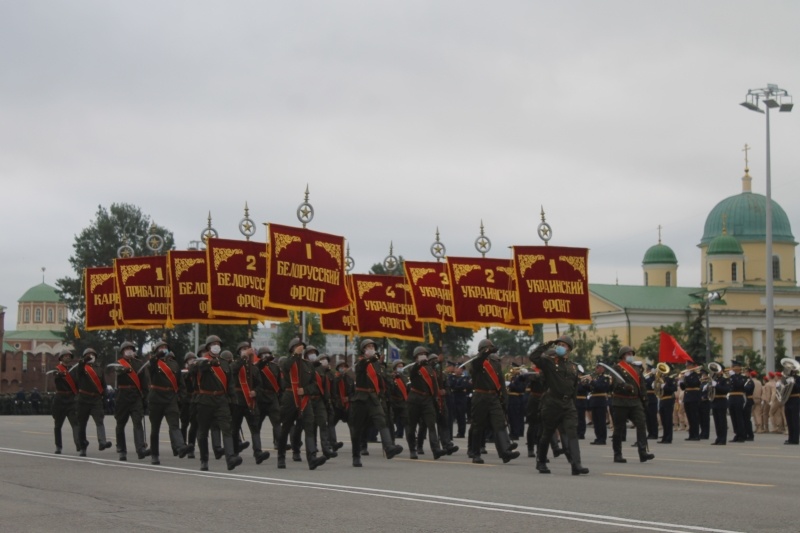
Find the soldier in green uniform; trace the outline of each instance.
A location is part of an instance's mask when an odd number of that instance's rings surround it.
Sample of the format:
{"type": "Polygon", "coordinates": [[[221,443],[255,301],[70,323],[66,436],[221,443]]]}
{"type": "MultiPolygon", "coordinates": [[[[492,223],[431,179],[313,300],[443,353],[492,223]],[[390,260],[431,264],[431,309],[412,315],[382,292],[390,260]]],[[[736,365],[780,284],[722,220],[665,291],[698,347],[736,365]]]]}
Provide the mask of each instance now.
{"type": "Polygon", "coordinates": [[[325,457],[329,459],[336,457],[338,453],[334,451],[330,442],[330,436],[328,422],[328,405],[330,402],[330,392],[324,367],[322,367],[318,351],[315,346],[310,345],[305,349],[304,356],[311,364],[314,371],[312,390],[309,392],[310,396],[310,406],[313,411],[315,430],[315,435],[318,430],[322,452],[325,457]]]}
{"type": "Polygon", "coordinates": [[[196,395],[197,397],[196,382],[189,375],[189,368],[194,365],[197,359],[196,355],[192,352],[187,352],[184,357],[184,367],[181,371],[181,378],[184,382],[184,386],[186,390],[186,398],[180,401],[180,413],[181,433],[188,447],[187,459],[195,459],[194,450],[195,446],[197,429],[196,412],[196,395]]]}
{"type": "Polygon", "coordinates": [[[160,428],[163,418],[167,421],[169,438],[173,452],[181,458],[185,457],[189,450],[185,443],[180,430],[178,400],[186,394],[183,380],[180,377],[180,368],[167,343],[162,340],[155,344],[154,352],[150,357],[148,370],[150,378],[150,384],[148,396],[149,418],[151,425],[150,438],[151,464],[160,465],[159,454],[159,438],[160,428]]]}
{"type": "Polygon", "coordinates": [[[112,443],[106,439],[104,423],[104,404],[103,400],[106,393],[106,386],[104,374],[96,362],[97,352],[92,348],[88,348],[83,351],[83,356],[77,368],[77,384],[78,388],[77,403],[77,415],[81,448],[80,456],[85,457],[88,444],[86,433],[89,416],[94,419],[97,430],[97,434],[100,451],[111,447],[112,443]]]}
{"type": "Polygon", "coordinates": [[[273,445],[276,450],[280,436],[280,396],[283,391],[281,387],[282,378],[280,368],[274,361],[274,356],[268,347],[263,347],[258,350],[259,361],[256,365],[259,371],[259,384],[257,388],[257,394],[259,415],[258,428],[260,433],[264,420],[268,417],[272,427],[273,445]]]}
{"type": "Polygon", "coordinates": [[[447,455],[451,455],[459,450],[459,447],[454,444],[452,438],[452,424],[447,403],[451,393],[448,378],[444,370],[444,354],[431,354],[428,359],[433,365],[433,371],[437,381],[438,395],[435,402],[436,414],[436,423],[441,446],[447,455]]]}
{"type": "Polygon", "coordinates": [[[416,363],[410,369],[409,373],[410,381],[410,390],[408,394],[407,408],[408,412],[407,438],[409,445],[411,459],[418,459],[416,430],[420,420],[427,429],[434,460],[438,459],[447,453],[441,448],[436,425],[436,408],[434,404],[438,398],[438,382],[430,366],[428,349],[423,346],[417,346],[412,353],[416,363]]]}
{"type": "Polygon", "coordinates": [[[322,354],[318,359],[319,366],[316,371],[322,376],[325,393],[328,429],[328,440],[333,451],[337,452],[344,444],[338,441],[335,427],[336,421],[336,416],[334,410],[334,393],[333,384],[335,377],[335,373],[330,366],[330,355],[326,354],[322,354]]]}
{"type": "Polygon", "coordinates": [[[237,357],[231,365],[231,374],[233,387],[231,400],[232,422],[232,435],[236,449],[241,449],[240,434],[243,420],[246,423],[251,435],[254,456],[256,464],[260,464],[270,457],[270,453],[262,449],[259,427],[259,421],[256,384],[259,380],[257,369],[251,362],[255,354],[250,345],[250,341],[242,341],[237,348],[237,357]]]}
{"type": "Polygon", "coordinates": [[[242,459],[236,454],[231,433],[231,418],[228,394],[230,375],[222,365],[219,357],[221,353],[221,340],[215,335],[207,336],[205,348],[209,351],[190,368],[190,375],[195,377],[198,388],[197,413],[198,427],[198,444],[200,451],[201,471],[207,471],[209,458],[208,434],[211,427],[216,426],[221,433],[228,470],[232,470],[242,463],[242,459]]]}
{"type": "Polygon", "coordinates": [[[577,412],[575,403],[578,380],[578,367],[567,358],[574,345],[572,338],[567,335],[562,335],[557,339],[541,345],[530,355],[530,359],[538,368],[546,388],[540,402],[541,434],[537,450],[537,471],[546,474],[551,472],[547,466],[547,452],[556,429],[562,432],[562,441],[566,436],[573,475],[589,474],[589,469],[582,467],[577,428],[577,412]]]}
{"type": "Polygon", "coordinates": [[[115,409],[117,448],[120,461],[127,461],[127,451],[125,431],[125,427],[130,418],[132,424],[135,449],[140,460],[150,455],[150,450],[146,447],[143,423],[143,387],[139,371],[144,363],[136,358],[136,345],[128,341],[122,343],[119,350],[121,357],[116,363],[115,370],[117,377],[117,391],[115,405],[115,409]]]}
{"type": "Polygon", "coordinates": [[[313,470],[327,462],[327,457],[317,457],[316,439],[313,408],[309,404],[313,395],[318,393],[313,365],[304,358],[305,344],[301,339],[295,338],[290,342],[289,349],[291,356],[285,361],[285,365],[282,369],[286,386],[281,401],[281,433],[278,445],[278,455],[277,466],[281,469],[286,468],[285,455],[292,429],[296,422],[300,421],[304,430],[307,460],[309,469],[313,470]]]}
{"type": "Polygon", "coordinates": [[[403,432],[407,432],[409,423],[407,402],[409,394],[409,390],[406,381],[406,377],[403,372],[405,365],[402,360],[396,360],[392,366],[393,373],[389,382],[390,400],[394,417],[394,423],[397,430],[395,434],[395,438],[402,438],[403,432]]]}
{"type": "Polygon", "coordinates": [[[52,406],[52,415],[54,419],[55,454],[62,454],[62,429],[64,421],[68,420],[72,428],[73,436],[77,451],[81,451],[82,446],[79,437],[79,432],[75,398],[78,392],[77,383],[75,372],[71,373],[69,367],[72,362],[73,356],[72,351],[65,349],[58,354],[59,362],[55,370],[55,386],[56,390],[52,406]]]}
{"type": "Polygon", "coordinates": [[[517,458],[521,454],[513,449],[506,426],[505,407],[507,400],[507,392],[499,359],[496,355],[497,347],[488,339],[482,339],[478,346],[478,355],[470,364],[470,373],[473,379],[472,420],[474,428],[471,441],[472,447],[472,463],[482,464],[484,461],[481,456],[481,436],[485,434],[487,427],[491,427],[494,434],[494,440],[498,455],[505,463],[517,458]]]}
{"type": "Polygon", "coordinates": [[[637,445],[640,461],[644,462],[654,458],[653,454],[648,453],[647,444],[647,435],[645,411],[646,400],[646,387],[645,380],[640,367],[633,364],[635,352],[630,346],[622,346],[619,351],[619,360],[615,366],[616,372],[624,379],[624,383],[618,381],[614,383],[612,398],[614,432],[612,436],[612,444],[615,463],[627,463],[622,454],[622,433],[628,420],[634,423],[637,434],[637,445]]]}
{"type": "Polygon", "coordinates": [[[403,451],[402,446],[392,444],[391,432],[387,426],[385,414],[380,398],[386,385],[383,381],[381,375],[382,371],[377,353],[377,345],[372,339],[363,339],[360,345],[360,357],[356,364],[355,391],[351,399],[351,405],[352,429],[351,434],[353,463],[353,467],[361,467],[361,449],[359,445],[362,441],[366,430],[371,424],[379,430],[382,445],[386,458],[390,459],[403,451]]]}

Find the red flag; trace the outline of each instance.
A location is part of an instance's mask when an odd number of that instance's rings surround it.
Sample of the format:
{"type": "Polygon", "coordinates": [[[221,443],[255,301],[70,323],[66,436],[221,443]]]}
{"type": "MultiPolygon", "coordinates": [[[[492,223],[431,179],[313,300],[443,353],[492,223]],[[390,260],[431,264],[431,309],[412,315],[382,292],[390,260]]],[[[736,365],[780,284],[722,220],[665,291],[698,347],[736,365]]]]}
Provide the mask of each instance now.
{"type": "Polygon", "coordinates": [[[675,338],[663,331],[660,332],[659,362],[674,363],[683,363],[693,361],[686,351],[680,346],[675,338]]]}

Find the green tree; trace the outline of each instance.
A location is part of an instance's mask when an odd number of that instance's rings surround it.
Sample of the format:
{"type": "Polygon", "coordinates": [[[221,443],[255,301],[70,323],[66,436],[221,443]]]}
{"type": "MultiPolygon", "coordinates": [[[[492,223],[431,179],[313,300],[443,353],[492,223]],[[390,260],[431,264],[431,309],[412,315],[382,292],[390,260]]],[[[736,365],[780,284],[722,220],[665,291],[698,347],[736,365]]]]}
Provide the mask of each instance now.
{"type": "Polygon", "coordinates": [[[495,345],[498,349],[498,353],[502,356],[517,356],[521,357],[527,355],[532,345],[535,344],[537,339],[535,330],[514,330],[502,328],[492,328],[488,337],[495,345]]]}
{"type": "Polygon", "coordinates": [[[759,375],[763,375],[766,365],[766,363],[763,357],[761,357],[759,353],[752,349],[746,349],[741,353],[741,358],[744,366],[756,371],[759,375]]]}
{"type": "Polygon", "coordinates": [[[674,323],[674,324],[653,329],[654,334],[646,337],[637,350],[637,354],[643,359],[648,361],[653,364],[658,363],[660,342],[660,332],[663,331],[675,338],[681,346],[685,346],[687,335],[686,324],[679,322],[674,323]]]}
{"type": "Polygon", "coordinates": [[[785,358],[787,350],[785,344],[784,334],[782,330],[775,331],[774,369],[780,371],[783,367],[781,363],[781,359],[785,358]]]}
{"type": "MultiPolygon", "coordinates": [[[[711,361],[706,361],[706,335],[705,318],[707,311],[705,307],[701,306],[698,310],[697,316],[689,323],[684,348],[689,355],[696,362],[702,365],[711,361]]],[[[712,348],[711,352],[713,361],[715,352],[712,348]]]]}

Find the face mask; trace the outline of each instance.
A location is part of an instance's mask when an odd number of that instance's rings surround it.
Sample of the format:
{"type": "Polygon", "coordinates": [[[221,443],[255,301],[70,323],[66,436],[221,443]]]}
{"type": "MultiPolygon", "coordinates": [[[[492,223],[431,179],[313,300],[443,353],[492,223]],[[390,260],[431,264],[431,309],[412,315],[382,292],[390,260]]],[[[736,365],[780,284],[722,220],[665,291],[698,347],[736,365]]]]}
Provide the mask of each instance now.
{"type": "Polygon", "coordinates": [[[95,356],[91,356],[88,361],[88,364],[93,364],[95,361],[95,356]]]}
{"type": "Polygon", "coordinates": [[[427,362],[427,357],[423,355],[419,355],[417,359],[417,362],[421,364],[427,362]]]}
{"type": "Polygon", "coordinates": [[[318,356],[317,355],[317,354],[312,352],[308,354],[308,360],[312,362],[316,361],[318,356]]]}
{"type": "Polygon", "coordinates": [[[375,354],[375,350],[371,348],[365,351],[365,355],[368,357],[373,357],[375,354]]]}
{"type": "Polygon", "coordinates": [[[327,368],[329,367],[329,363],[327,359],[322,359],[324,360],[321,360],[320,364],[323,368],[327,368]]]}
{"type": "Polygon", "coordinates": [[[628,363],[633,363],[634,361],[634,356],[630,355],[626,355],[628,356],[625,356],[625,361],[628,363]]]}
{"type": "Polygon", "coordinates": [[[399,366],[395,369],[398,373],[402,372],[404,367],[400,366],[399,366]]]}
{"type": "Polygon", "coordinates": [[[210,347],[209,351],[214,355],[219,355],[221,351],[221,347],[218,345],[214,345],[210,347]]]}
{"type": "Polygon", "coordinates": [[[559,345],[555,347],[555,349],[556,355],[560,356],[564,356],[567,352],[567,348],[559,345]]]}
{"type": "Polygon", "coordinates": [[[123,354],[126,357],[133,357],[135,353],[133,350],[128,350],[125,350],[123,354]]]}
{"type": "Polygon", "coordinates": [[[729,372],[729,376],[733,376],[735,375],[735,371],[731,370],[729,372]]]}

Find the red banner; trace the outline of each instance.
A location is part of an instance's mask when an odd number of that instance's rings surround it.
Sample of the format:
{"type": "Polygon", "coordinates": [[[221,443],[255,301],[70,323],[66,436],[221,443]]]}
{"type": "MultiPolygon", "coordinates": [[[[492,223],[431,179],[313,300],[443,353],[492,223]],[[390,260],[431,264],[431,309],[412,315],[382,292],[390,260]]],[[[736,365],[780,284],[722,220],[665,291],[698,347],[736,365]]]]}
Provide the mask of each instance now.
{"type": "Polygon", "coordinates": [[[124,326],[119,319],[119,296],[116,289],[116,278],[113,267],[98,267],[94,268],[86,268],[84,272],[84,290],[86,307],[85,320],[85,327],[87,331],[95,330],[116,329],[124,326]]]}
{"type": "Polygon", "coordinates": [[[307,229],[279,225],[269,223],[269,243],[270,248],[267,286],[264,296],[271,305],[285,309],[325,313],[345,308],[350,304],[345,284],[344,243],[343,237],[312,231],[307,229]]]}
{"type": "Polygon", "coordinates": [[[352,276],[359,336],[379,336],[410,340],[424,340],[422,323],[416,319],[409,286],[402,277],[394,276],[357,274],[352,276]]]}
{"type": "Polygon", "coordinates": [[[588,249],[582,248],[543,246],[514,246],[514,265],[520,288],[519,310],[522,321],[528,323],[559,323],[588,324],[592,323],[589,302],[588,273],[588,249]]]}
{"type": "Polygon", "coordinates": [[[142,325],[153,327],[162,327],[169,321],[170,313],[170,304],[167,277],[167,267],[166,256],[144,256],[142,257],[117,258],[114,262],[121,317],[125,324],[142,325]]]}
{"type": "Polygon", "coordinates": [[[208,314],[209,286],[206,251],[168,251],[168,260],[171,301],[171,319],[174,324],[193,323],[204,323],[242,324],[248,321],[239,318],[220,316],[209,318],[208,314]]]}
{"type": "Polygon", "coordinates": [[[451,324],[454,320],[450,279],[446,263],[434,262],[405,261],[404,266],[406,279],[411,288],[411,293],[417,318],[420,322],[433,322],[441,324],[451,324]]]}
{"type": "MultiPolygon", "coordinates": [[[[351,303],[343,309],[323,314],[320,314],[321,330],[326,333],[336,333],[353,336],[358,334],[356,315],[354,304],[351,303]]],[[[345,283],[352,301],[352,276],[346,274],[345,279],[345,283]]]]}
{"type": "Polygon", "coordinates": [[[659,355],[659,362],[663,362],[676,364],[681,364],[694,361],[689,355],[679,344],[675,338],[663,331],[660,332],[659,355]]]}
{"type": "Polygon", "coordinates": [[[530,325],[521,323],[518,318],[518,294],[512,261],[508,260],[483,258],[469,258],[447,257],[447,264],[452,287],[452,299],[455,325],[470,327],[474,329],[492,326],[514,329],[530,329],[530,325]]]}
{"type": "Polygon", "coordinates": [[[219,316],[239,317],[260,320],[288,321],[288,314],[286,310],[264,305],[264,294],[267,284],[267,251],[264,243],[212,238],[207,241],[207,278],[209,285],[209,318],[215,319],[219,316]]]}

